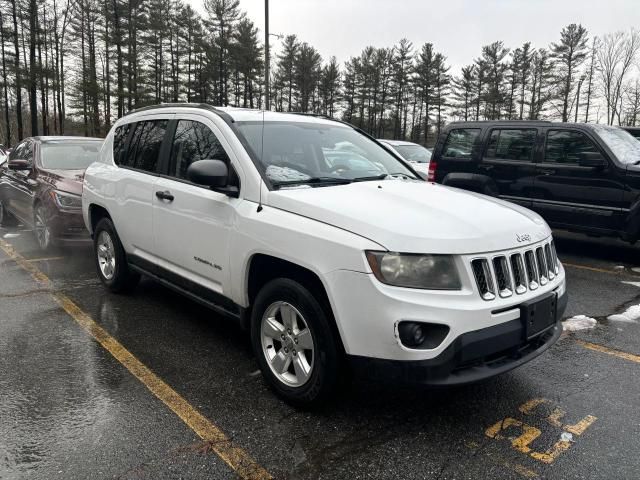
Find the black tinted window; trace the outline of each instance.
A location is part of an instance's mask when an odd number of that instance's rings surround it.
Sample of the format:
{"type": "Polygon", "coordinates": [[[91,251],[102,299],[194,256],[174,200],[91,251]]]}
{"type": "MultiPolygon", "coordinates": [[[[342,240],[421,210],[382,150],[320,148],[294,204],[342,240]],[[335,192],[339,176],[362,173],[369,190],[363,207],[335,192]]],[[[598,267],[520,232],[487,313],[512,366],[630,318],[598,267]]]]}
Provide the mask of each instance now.
{"type": "Polygon", "coordinates": [[[471,157],[473,145],[481,129],[455,129],[450,131],[443,148],[442,156],[445,157],[466,158],[471,157]]]}
{"type": "Polygon", "coordinates": [[[186,179],[186,173],[190,164],[196,161],[208,159],[217,159],[229,164],[229,159],[221,144],[213,132],[205,125],[199,122],[187,120],[180,120],[177,125],[171,152],[171,169],[170,174],[179,178],[186,179]]]}
{"type": "Polygon", "coordinates": [[[127,159],[125,156],[126,141],[128,137],[130,131],[132,127],[132,124],[128,124],[117,127],[114,134],[113,147],[113,154],[114,162],[118,165],[126,164],[127,159]]]}
{"type": "Polygon", "coordinates": [[[151,120],[137,123],[131,140],[131,144],[128,150],[126,165],[138,169],[151,172],[156,172],[157,168],[160,150],[167,126],[169,120],[151,120]]]}
{"type": "Polygon", "coordinates": [[[547,135],[545,151],[545,162],[550,162],[568,164],[578,164],[585,153],[599,153],[598,149],[590,139],[584,134],[578,131],[562,130],[550,130],[547,135]]]}
{"type": "Polygon", "coordinates": [[[531,160],[536,138],[537,131],[534,129],[501,129],[497,130],[492,130],[485,157],[489,158],[527,161],[531,160]]]}

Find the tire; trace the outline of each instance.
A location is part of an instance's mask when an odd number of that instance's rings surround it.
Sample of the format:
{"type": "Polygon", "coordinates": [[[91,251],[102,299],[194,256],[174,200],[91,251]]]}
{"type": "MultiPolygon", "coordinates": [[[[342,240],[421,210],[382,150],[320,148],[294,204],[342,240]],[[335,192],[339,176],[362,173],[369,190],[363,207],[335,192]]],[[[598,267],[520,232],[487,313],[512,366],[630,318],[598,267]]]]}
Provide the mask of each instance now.
{"type": "Polygon", "coordinates": [[[112,222],[109,218],[103,218],[97,224],[93,235],[94,241],[94,258],[98,276],[103,284],[111,291],[115,293],[126,293],[132,291],[140,280],[140,276],[137,272],[133,272],[128,265],[125,252],[112,222]]]}
{"type": "Polygon", "coordinates": [[[33,224],[34,226],[34,232],[39,248],[44,252],[49,251],[54,244],[50,227],[48,223],[48,219],[46,209],[43,205],[37,204],[35,207],[33,224]]]}
{"type": "Polygon", "coordinates": [[[251,343],[263,375],[270,386],[278,396],[294,406],[303,407],[316,406],[330,397],[338,383],[341,357],[337,342],[330,325],[330,315],[309,290],[299,283],[290,279],[278,278],[267,283],[259,292],[254,303],[251,316],[251,343]],[[292,326],[290,318],[295,318],[292,326]]]}

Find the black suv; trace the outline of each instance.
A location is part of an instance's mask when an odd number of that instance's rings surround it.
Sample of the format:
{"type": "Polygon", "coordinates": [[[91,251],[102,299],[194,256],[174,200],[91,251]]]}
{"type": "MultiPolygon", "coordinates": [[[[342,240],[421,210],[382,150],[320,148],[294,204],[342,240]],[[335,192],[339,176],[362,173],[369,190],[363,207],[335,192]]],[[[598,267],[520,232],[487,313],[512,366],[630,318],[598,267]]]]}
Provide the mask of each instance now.
{"type": "Polygon", "coordinates": [[[520,204],[540,213],[551,226],[596,235],[620,236],[624,240],[634,242],[640,238],[640,143],[627,132],[617,127],[589,124],[576,124],[536,121],[488,121],[484,122],[457,122],[446,126],[437,142],[430,165],[429,180],[501,198],[520,204]]]}

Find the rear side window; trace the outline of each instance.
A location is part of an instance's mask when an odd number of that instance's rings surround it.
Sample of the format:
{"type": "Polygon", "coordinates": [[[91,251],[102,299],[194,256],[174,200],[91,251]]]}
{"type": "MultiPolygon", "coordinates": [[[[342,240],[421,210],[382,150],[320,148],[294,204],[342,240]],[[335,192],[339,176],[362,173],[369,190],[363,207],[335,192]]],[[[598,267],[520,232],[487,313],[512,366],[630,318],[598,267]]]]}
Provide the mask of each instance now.
{"type": "Polygon", "coordinates": [[[443,147],[443,157],[462,158],[470,158],[471,156],[474,143],[480,132],[480,129],[454,129],[450,131],[443,147]]]}
{"type": "Polygon", "coordinates": [[[537,130],[533,129],[496,129],[491,132],[485,155],[486,158],[495,159],[531,161],[533,151],[536,139],[537,130]]]}
{"type": "Polygon", "coordinates": [[[171,166],[170,175],[183,179],[187,178],[186,173],[189,166],[196,161],[217,159],[229,164],[229,158],[218,139],[209,127],[197,121],[185,120],[180,120],[177,125],[171,152],[171,166]]]}
{"type": "Polygon", "coordinates": [[[128,150],[125,165],[141,170],[151,172],[157,172],[158,163],[160,150],[168,124],[168,120],[151,120],[137,123],[134,130],[128,150]]]}
{"type": "Polygon", "coordinates": [[[124,165],[127,160],[126,155],[126,142],[130,132],[133,124],[126,124],[120,126],[116,128],[114,135],[113,146],[113,154],[114,162],[118,165],[124,165]]]}
{"type": "Polygon", "coordinates": [[[547,135],[544,161],[549,163],[570,164],[578,164],[584,153],[600,153],[595,145],[586,135],[581,132],[568,130],[550,130],[547,135]]]}

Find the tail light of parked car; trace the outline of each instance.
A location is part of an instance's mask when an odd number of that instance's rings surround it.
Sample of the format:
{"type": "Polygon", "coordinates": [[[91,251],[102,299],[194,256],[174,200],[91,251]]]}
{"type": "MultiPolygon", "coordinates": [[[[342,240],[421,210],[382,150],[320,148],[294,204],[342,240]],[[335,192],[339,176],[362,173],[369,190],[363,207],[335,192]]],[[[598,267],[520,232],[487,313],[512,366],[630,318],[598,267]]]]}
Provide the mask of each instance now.
{"type": "Polygon", "coordinates": [[[427,181],[431,182],[435,182],[436,180],[436,174],[437,164],[435,161],[431,161],[429,164],[427,181]]]}

